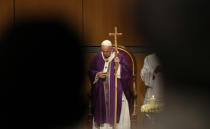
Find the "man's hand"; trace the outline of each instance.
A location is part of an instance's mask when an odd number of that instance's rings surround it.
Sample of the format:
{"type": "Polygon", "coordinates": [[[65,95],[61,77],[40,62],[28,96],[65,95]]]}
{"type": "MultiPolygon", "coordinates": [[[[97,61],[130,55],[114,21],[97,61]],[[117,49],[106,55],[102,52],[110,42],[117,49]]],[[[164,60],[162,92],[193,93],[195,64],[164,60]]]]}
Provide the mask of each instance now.
{"type": "Polygon", "coordinates": [[[120,61],[121,60],[117,57],[115,57],[114,61],[115,63],[119,63],[120,61]]]}
{"type": "Polygon", "coordinates": [[[106,78],[106,74],[108,73],[102,72],[98,72],[96,75],[97,77],[102,78],[106,78]]]}

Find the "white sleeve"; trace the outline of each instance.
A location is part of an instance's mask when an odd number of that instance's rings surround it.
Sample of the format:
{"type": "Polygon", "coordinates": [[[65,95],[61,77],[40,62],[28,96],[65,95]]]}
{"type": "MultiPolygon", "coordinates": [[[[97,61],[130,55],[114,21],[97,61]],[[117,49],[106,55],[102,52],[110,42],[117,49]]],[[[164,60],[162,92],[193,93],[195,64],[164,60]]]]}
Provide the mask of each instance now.
{"type": "Polygon", "coordinates": [[[99,79],[96,73],[95,79],[93,83],[94,85],[98,80],[99,79]]]}
{"type": "Polygon", "coordinates": [[[153,73],[152,74],[151,69],[149,65],[148,58],[146,57],[144,61],[144,64],[140,74],[142,80],[144,81],[145,85],[150,86],[151,86],[151,84],[153,73]]]}

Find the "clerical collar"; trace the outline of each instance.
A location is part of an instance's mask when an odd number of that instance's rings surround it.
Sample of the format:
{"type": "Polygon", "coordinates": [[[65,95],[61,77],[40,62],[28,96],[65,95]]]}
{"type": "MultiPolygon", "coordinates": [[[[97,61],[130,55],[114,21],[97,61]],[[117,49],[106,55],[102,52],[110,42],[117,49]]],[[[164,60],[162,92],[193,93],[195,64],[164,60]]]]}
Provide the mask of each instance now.
{"type": "Polygon", "coordinates": [[[106,62],[108,62],[112,61],[115,56],[115,52],[112,52],[110,56],[107,58],[104,57],[103,52],[101,52],[103,60],[106,62]]]}

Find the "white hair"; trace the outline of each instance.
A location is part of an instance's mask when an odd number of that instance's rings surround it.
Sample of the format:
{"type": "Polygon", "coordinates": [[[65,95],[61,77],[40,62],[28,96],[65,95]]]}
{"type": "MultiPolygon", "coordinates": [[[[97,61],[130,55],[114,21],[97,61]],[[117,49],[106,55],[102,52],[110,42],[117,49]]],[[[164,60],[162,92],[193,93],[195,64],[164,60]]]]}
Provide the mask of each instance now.
{"type": "Polygon", "coordinates": [[[104,40],[101,44],[101,46],[112,46],[112,44],[110,40],[104,40]]]}

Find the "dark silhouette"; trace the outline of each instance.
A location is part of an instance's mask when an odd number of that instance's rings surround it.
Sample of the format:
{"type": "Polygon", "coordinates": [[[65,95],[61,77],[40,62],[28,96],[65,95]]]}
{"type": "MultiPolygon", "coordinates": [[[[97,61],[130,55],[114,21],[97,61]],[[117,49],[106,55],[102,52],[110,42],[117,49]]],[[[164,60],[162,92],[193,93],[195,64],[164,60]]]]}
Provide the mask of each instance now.
{"type": "Polygon", "coordinates": [[[141,0],[137,8],[136,17],[135,17],[139,35],[143,35],[145,43],[153,49],[159,57],[165,77],[165,110],[155,128],[158,129],[193,129],[191,128],[200,129],[209,128],[210,111],[209,110],[209,87],[210,83],[209,79],[210,75],[210,41],[209,14],[210,10],[209,5],[206,0],[190,0],[192,1],[184,0],[141,0]]]}
{"type": "Polygon", "coordinates": [[[75,33],[72,27],[61,21],[51,18],[53,19],[37,19],[23,20],[15,23],[15,25],[10,27],[7,32],[5,32],[1,39],[0,46],[0,89],[2,102],[1,105],[2,108],[0,116],[2,120],[0,125],[2,129],[14,128],[49,129],[56,128],[60,129],[66,127],[72,127],[78,123],[86,111],[86,103],[81,94],[84,69],[83,52],[81,48],[82,42],[75,33]]]}

